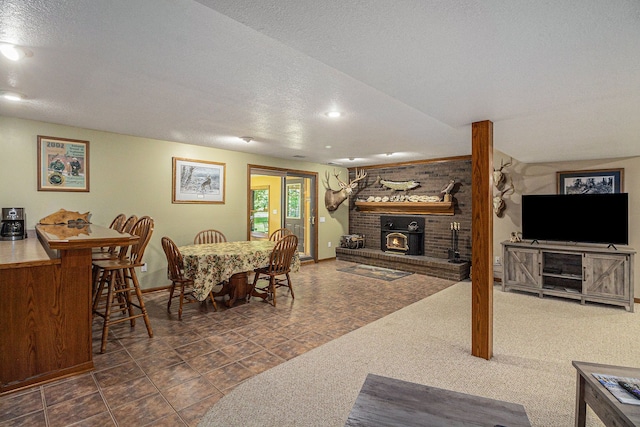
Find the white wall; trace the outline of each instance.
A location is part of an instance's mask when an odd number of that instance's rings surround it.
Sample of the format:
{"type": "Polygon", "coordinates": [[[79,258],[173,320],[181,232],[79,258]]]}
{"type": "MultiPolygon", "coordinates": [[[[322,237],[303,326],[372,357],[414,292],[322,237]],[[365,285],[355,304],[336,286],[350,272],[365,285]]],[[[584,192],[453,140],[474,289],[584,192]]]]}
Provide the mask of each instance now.
{"type": "MultiPolygon", "coordinates": [[[[639,250],[640,246],[640,185],[640,157],[616,159],[543,163],[528,164],[519,162],[513,158],[513,164],[504,170],[512,177],[515,189],[515,193],[507,197],[505,214],[503,218],[497,218],[494,214],[494,256],[502,256],[501,242],[508,240],[512,231],[521,231],[521,194],[557,194],[556,173],[560,171],[568,171],[624,168],[623,191],[629,193],[629,247],[639,250]]],[[[506,163],[511,159],[510,155],[495,150],[494,155],[494,167],[500,165],[501,159],[506,163]]],[[[634,272],[635,272],[636,284],[640,279],[640,260],[636,260],[634,272]]],[[[635,298],[640,297],[640,285],[635,286],[635,298]]]]}
{"type": "MultiPolygon", "coordinates": [[[[322,184],[326,171],[332,172],[335,166],[252,155],[238,152],[143,138],[0,116],[0,148],[2,169],[0,173],[0,207],[23,207],[27,213],[27,227],[32,230],[39,219],[62,208],[73,211],[92,212],[91,223],[107,226],[118,213],[152,216],[155,221],[155,229],[145,256],[149,272],[139,274],[143,288],[153,288],[167,285],[165,257],[160,244],[161,236],[169,236],[179,245],[191,243],[197,231],[207,228],[215,228],[223,231],[229,240],[247,240],[247,164],[253,164],[318,173],[318,214],[327,220],[318,224],[318,256],[320,260],[335,257],[335,247],[339,242],[340,236],[348,233],[348,204],[344,204],[335,212],[329,213],[324,206],[324,188],[322,184]],[[89,140],[90,158],[90,193],[37,191],[37,135],[89,140]],[[226,163],[226,191],[225,204],[172,204],[172,157],[178,157],[226,163]]],[[[343,168],[343,176],[349,173],[343,168]]]]}

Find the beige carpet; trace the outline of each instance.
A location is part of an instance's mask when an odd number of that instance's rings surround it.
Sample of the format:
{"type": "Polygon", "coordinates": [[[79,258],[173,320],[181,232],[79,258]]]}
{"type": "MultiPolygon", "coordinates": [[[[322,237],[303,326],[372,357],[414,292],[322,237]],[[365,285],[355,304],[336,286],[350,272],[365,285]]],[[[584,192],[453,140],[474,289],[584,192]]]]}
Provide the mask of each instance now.
{"type": "MultiPolygon", "coordinates": [[[[577,360],[627,366],[640,366],[640,315],[620,308],[593,304],[583,305],[571,300],[544,298],[511,292],[505,293],[496,288],[494,294],[494,356],[490,361],[470,356],[471,334],[471,284],[467,280],[330,342],[246,381],[214,405],[198,426],[343,426],[367,374],[372,373],[433,386],[523,404],[533,426],[566,427],[574,425],[575,386],[576,374],[570,361],[577,360]]],[[[589,409],[587,416],[587,426],[603,425],[589,409]]]]}

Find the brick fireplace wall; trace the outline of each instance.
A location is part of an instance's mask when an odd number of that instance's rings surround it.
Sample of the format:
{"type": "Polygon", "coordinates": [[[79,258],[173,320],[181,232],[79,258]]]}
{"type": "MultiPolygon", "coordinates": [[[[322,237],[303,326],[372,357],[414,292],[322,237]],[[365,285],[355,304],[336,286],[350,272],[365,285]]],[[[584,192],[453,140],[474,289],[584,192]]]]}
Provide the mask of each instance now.
{"type": "MultiPolygon", "coordinates": [[[[455,208],[454,215],[422,215],[425,219],[424,256],[446,259],[451,245],[451,223],[456,222],[460,224],[458,248],[462,260],[471,261],[471,174],[471,155],[449,159],[392,165],[384,165],[364,168],[367,174],[366,178],[359,182],[358,188],[350,198],[349,234],[365,234],[365,247],[369,249],[380,249],[380,216],[385,214],[358,211],[355,205],[355,200],[365,200],[370,196],[391,196],[392,194],[423,195],[433,196],[438,195],[451,179],[457,182],[452,194],[455,208]],[[383,180],[398,181],[414,180],[420,182],[420,186],[407,192],[395,192],[375,183],[378,176],[383,180]]],[[[350,169],[350,179],[355,179],[355,169],[350,169]]]]}

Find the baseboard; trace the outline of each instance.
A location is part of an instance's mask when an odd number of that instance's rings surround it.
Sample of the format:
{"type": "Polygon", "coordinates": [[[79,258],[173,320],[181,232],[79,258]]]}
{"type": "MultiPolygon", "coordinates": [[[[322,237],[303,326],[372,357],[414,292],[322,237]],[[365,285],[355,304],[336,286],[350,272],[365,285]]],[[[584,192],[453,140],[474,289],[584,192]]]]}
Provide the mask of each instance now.
{"type": "Polygon", "coordinates": [[[172,285],[168,285],[166,286],[153,288],[149,288],[141,289],[142,294],[143,293],[154,292],[164,290],[169,290],[171,286],[172,285]]]}

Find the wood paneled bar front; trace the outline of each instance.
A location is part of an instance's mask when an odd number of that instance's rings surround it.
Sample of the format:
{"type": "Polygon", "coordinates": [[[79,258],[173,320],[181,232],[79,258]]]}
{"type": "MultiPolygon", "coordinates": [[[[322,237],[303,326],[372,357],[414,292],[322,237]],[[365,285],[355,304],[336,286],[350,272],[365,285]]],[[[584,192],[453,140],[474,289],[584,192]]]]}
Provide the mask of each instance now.
{"type": "Polygon", "coordinates": [[[0,394],[87,371],[93,369],[91,326],[92,322],[91,303],[91,282],[92,248],[99,247],[131,245],[137,241],[137,237],[93,224],[77,225],[37,225],[35,231],[30,230],[26,239],[0,242],[0,357],[0,394]]]}

